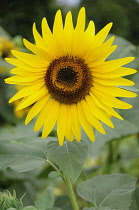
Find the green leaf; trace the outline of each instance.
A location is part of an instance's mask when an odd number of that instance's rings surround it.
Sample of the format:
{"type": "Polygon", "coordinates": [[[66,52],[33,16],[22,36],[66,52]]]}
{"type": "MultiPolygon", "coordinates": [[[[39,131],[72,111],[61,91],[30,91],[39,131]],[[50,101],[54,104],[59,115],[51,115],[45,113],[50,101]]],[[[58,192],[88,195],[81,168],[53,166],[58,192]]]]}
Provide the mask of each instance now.
{"type": "Polygon", "coordinates": [[[35,205],[37,209],[38,208],[40,210],[47,210],[45,209],[53,207],[55,200],[55,198],[51,187],[49,187],[45,189],[38,197],[35,201],[35,205]]]}
{"type": "Polygon", "coordinates": [[[65,210],[63,209],[70,210],[72,209],[72,205],[70,200],[69,197],[70,196],[64,195],[62,196],[58,197],[60,196],[58,196],[55,203],[55,206],[60,207],[58,208],[65,210]]]}
{"type": "Polygon", "coordinates": [[[61,177],[61,174],[60,173],[56,171],[53,171],[49,173],[48,178],[53,179],[55,179],[61,177]]]}
{"type": "Polygon", "coordinates": [[[136,178],[131,177],[127,175],[121,174],[112,174],[110,175],[103,175],[97,176],[80,184],[77,189],[78,193],[83,199],[88,201],[92,203],[97,207],[108,207],[111,209],[117,209],[128,210],[132,200],[132,193],[135,189],[136,178]]]}
{"type": "MultiPolygon", "coordinates": [[[[118,210],[116,209],[111,209],[108,207],[98,207],[86,208],[86,207],[82,209],[84,210],[118,210]]],[[[119,210],[120,210],[120,209],[119,208],[119,210]]]]}
{"type": "Polygon", "coordinates": [[[87,141],[89,145],[89,156],[93,156],[94,158],[99,156],[101,151],[103,148],[105,143],[115,138],[120,138],[124,136],[126,136],[137,133],[139,130],[139,128],[133,123],[127,120],[122,120],[124,121],[114,118],[113,117],[112,121],[115,127],[114,129],[111,128],[106,125],[103,125],[104,128],[106,132],[106,135],[104,135],[100,133],[97,131],[95,133],[96,139],[94,143],[90,142],[90,141],[86,135],[87,134],[83,134],[84,136],[83,140],[87,140],[87,141]]]}
{"type": "Polygon", "coordinates": [[[0,167],[1,169],[5,169],[8,167],[12,168],[14,170],[19,172],[23,172],[27,171],[40,167],[46,160],[46,147],[47,141],[42,139],[38,137],[37,139],[37,137],[33,139],[20,139],[16,141],[2,140],[0,142],[0,167]]]}
{"type": "Polygon", "coordinates": [[[45,209],[47,210],[62,210],[62,209],[57,207],[54,207],[50,208],[45,209]]]}
{"type": "Polygon", "coordinates": [[[11,126],[1,127],[0,130],[0,140],[5,140],[3,139],[10,140],[15,140],[21,138],[26,138],[30,139],[29,138],[34,136],[35,139],[35,137],[38,133],[37,131],[37,133],[33,131],[34,124],[32,123],[31,123],[27,126],[23,124],[19,124],[16,126],[11,126]]]}
{"type": "Polygon", "coordinates": [[[132,204],[133,205],[131,205],[129,210],[139,210],[139,188],[137,188],[134,192],[132,196],[133,197],[132,204]]]}
{"type": "Polygon", "coordinates": [[[9,208],[6,210],[18,210],[15,208],[9,208]]]}
{"type": "Polygon", "coordinates": [[[59,146],[58,142],[57,142],[52,141],[47,144],[47,153],[48,159],[56,164],[57,164],[61,171],[67,175],[74,181],[78,178],[80,174],[85,160],[86,160],[88,149],[86,142],[83,141],[79,142],[75,141],[71,142],[65,142],[63,146],[59,146]]]}
{"type": "Polygon", "coordinates": [[[32,206],[28,206],[28,207],[23,208],[23,210],[40,210],[32,206]]]}

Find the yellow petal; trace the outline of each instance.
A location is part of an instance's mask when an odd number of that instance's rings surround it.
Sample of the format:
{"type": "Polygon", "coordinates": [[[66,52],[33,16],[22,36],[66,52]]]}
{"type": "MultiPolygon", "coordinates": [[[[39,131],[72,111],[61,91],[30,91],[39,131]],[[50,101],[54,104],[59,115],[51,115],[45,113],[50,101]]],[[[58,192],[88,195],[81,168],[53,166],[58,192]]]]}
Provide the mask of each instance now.
{"type": "Polygon", "coordinates": [[[42,22],[42,35],[44,39],[47,39],[48,35],[51,36],[52,36],[52,33],[48,25],[48,23],[45,17],[44,19],[43,17],[42,22]]]}
{"type": "Polygon", "coordinates": [[[30,110],[27,115],[26,120],[25,118],[25,122],[26,126],[39,112],[40,114],[40,112],[45,106],[47,102],[50,97],[48,94],[46,97],[44,97],[35,103],[30,110]]]}
{"type": "Polygon", "coordinates": [[[100,91],[104,93],[102,94],[105,94],[105,92],[110,93],[112,96],[117,97],[136,97],[137,95],[137,94],[127,90],[117,87],[109,86],[110,87],[101,85],[96,85],[95,88],[100,91]]]}
{"type": "Polygon", "coordinates": [[[114,128],[114,126],[109,117],[106,111],[103,110],[103,109],[96,105],[96,104],[92,98],[88,95],[89,96],[85,96],[87,97],[85,98],[91,112],[94,116],[103,122],[107,125],[112,128],[114,128]]]}
{"type": "Polygon", "coordinates": [[[28,65],[28,64],[23,63],[21,60],[13,58],[6,58],[5,60],[15,66],[18,66],[20,68],[25,69],[25,71],[34,72],[46,71],[46,67],[44,66],[43,68],[39,68],[35,67],[37,68],[28,65]]]}
{"type": "Polygon", "coordinates": [[[115,71],[107,72],[98,72],[100,71],[96,72],[93,71],[93,76],[104,79],[115,78],[128,75],[133,74],[137,72],[136,70],[130,68],[120,67],[119,68],[114,70],[115,71]]]}
{"type": "Polygon", "coordinates": [[[46,18],[43,18],[42,23],[42,33],[44,44],[44,46],[39,46],[43,49],[49,53],[47,54],[50,54],[51,58],[50,56],[51,60],[52,60],[56,59],[58,55],[58,50],[55,42],[54,37],[52,33],[49,28],[46,18]]]}
{"type": "Polygon", "coordinates": [[[9,100],[9,103],[12,103],[14,101],[27,96],[33,94],[40,89],[43,85],[42,83],[38,83],[36,86],[36,84],[32,86],[28,86],[24,87],[17,93],[9,100]]]}
{"type": "Polygon", "coordinates": [[[79,121],[83,128],[86,133],[91,141],[94,141],[95,139],[94,133],[91,125],[87,120],[84,115],[83,112],[81,105],[81,103],[78,103],[77,106],[78,117],[79,121]]]}
{"type": "Polygon", "coordinates": [[[34,129],[35,132],[39,130],[43,125],[44,124],[47,117],[48,112],[52,110],[49,109],[51,108],[53,103],[54,103],[53,99],[50,99],[50,95],[47,95],[43,98],[46,98],[47,103],[46,104],[44,108],[43,108],[38,117],[35,124],[34,129]],[[49,97],[49,101],[48,99],[49,97]]]}
{"type": "Polygon", "coordinates": [[[23,62],[26,63],[31,66],[36,68],[36,66],[39,68],[43,67],[47,68],[49,64],[50,63],[46,60],[48,59],[42,59],[41,57],[34,55],[30,54],[17,51],[13,50],[12,49],[12,54],[23,62]]]}
{"type": "Polygon", "coordinates": [[[80,102],[81,104],[84,115],[87,120],[94,128],[100,132],[100,133],[105,134],[105,131],[98,119],[94,116],[93,116],[88,107],[88,105],[85,100],[83,100],[80,102]]]}
{"type": "Polygon", "coordinates": [[[27,107],[31,105],[44,96],[45,98],[46,96],[48,91],[47,90],[45,86],[43,87],[32,95],[28,96],[30,97],[24,97],[26,98],[22,99],[17,108],[17,110],[19,110],[27,107]]]}
{"type": "Polygon", "coordinates": [[[66,106],[63,104],[61,104],[60,108],[59,115],[57,123],[57,133],[58,137],[59,145],[62,146],[64,142],[65,130],[65,122],[67,110],[66,111],[66,106]]]}
{"type": "Polygon", "coordinates": [[[64,123],[65,121],[65,136],[68,140],[72,142],[73,140],[73,136],[74,138],[73,133],[71,127],[71,116],[72,118],[70,110],[70,105],[64,104],[66,105],[63,104],[64,107],[65,105],[65,112],[66,110],[65,118],[64,123]]]}
{"type": "Polygon", "coordinates": [[[76,104],[74,104],[70,106],[71,120],[71,127],[77,141],[80,141],[81,139],[81,132],[80,125],[77,114],[77,108],[76,104]]]}
{"type": "Polygon", "coordinates": [[[51,62],[51,58],[48,51],[47,52],[47,48],[44,50],[31,43],[25,39],[23,39],[23,42],[27,49],[28,49],[32,52],[37,55],[41,58],[48,61],[49,62],[51,62]]]}
{"type": "Polygon", "coordinates": [[[52,130],[57,120],[59,115],[59,111],[60,103],[55,100],[51,100],[54,102],[51,104],[51,106],[48,112],[47,113],[47,117],[46,115],[45,120],[42,134],[42,138],[43,138],[47,137],[52,130]]]}
{"type": "Polygon", "coordinates": [[[77,31],[77,30],[81,32],[84,31],[85,27],[86,16],[85,12],[85,8],[83,7],[82,7],[79,12],[77,20],[77,25],[76,23],[75,31],[77,31]]]}
{"type": "Polygon", "coordinates": [[[85,21],[85,9],[83,6],[79,12],[76,26],[74,31],[72,43],[71,55],[75,56],[79,56],[80,54],[81,51],[82,53],[83,49],[82,49],[84,46],[84,37],[85,21]],[[82,42],[82,46],[81,44],[82,42]]]}
{"type": "Polygon", "coordinates": [[[33,33],[35,41],[37,46],[40,47],[40,48],[45,50],[46,48],[46,44],[43,38],[41,37],[36,28],[36,24],[34,22],[33,27],[33,33]]]}
{"type": "Polygon", "coordinates": [[[88,38],[90,37],[91,39],[94,38],[95,32],[95,26],[93,21],[90,21],[86,30],[85,31],[85,37],[89,37],[88,38]]]}
{"type": "Polygon", "coordinates": [[[106,78],[103,79],[95,77],[93,78],[94,82],[94,87],[96,82],[97,83],[101,85],[112,86],[133,86],[135,83],[134,82],[124,78],[119,78],[105,79],[106,78]]]}
{"type": "MultiPolygon", "coordinates": [[[[103,103],[103,100],[99,100],[94,94],[90,92],[90,95],[93,101],[96,105],[97,106],[105,111],[106,113],[118,118],[119,119],[123,120],[123,118],[111,107],[103,103]]],[[[114,128],[113,124],[112,126],[109,126],[113,128],[114,128]]]]}
{"type": "Polygon", "coordinates": [[[62,15],[60,10],[58,10],[55,16],[55,18],[53,28],[53,34],[56,35],[57,35],[63,31],[63,26],[62,15]]]}
{"type": "Polygon", "coordinates": [[[43,78],[46,73],[46,68],[45,70],[41,69],[40,70],[40,71],[33,72],[29,71],[28,71],[25,69],[18,67],[13,68],[10,72],[13,74],[16,74],[21,76],[22,74],[23,78],[25,76],[30,76],[28,77],[36,75],[37,76],[43,76],[43,78]]]}
{"type": "Polygon", "coordinates": [[[99,31],[96,35],[94,41],[94,46],[98,46],[102,44],[106,38],[112,26],[112,23],[107,24],[101,31],[99,31]]]}
{"type": "Polygon", "coordinates": [[[21,76],[15,75],[17,76],[13,76],[9,78],[5,79],[5,82],[11,84],[17,84],[24,85],[25,84],[26,86],[28,82],[29,84],[27,85],[29,85],[33,84],[30,82],[34,82],[37,81],[37,83],[43,82],[41,83],[44,84],[44,77],[41,76],[37,77],[29,77],[25,76],[27,77],[23,76],[21,76]]]}
{"type": "Polygon", "coordinates": [[[105,92],[105,94],[99,91],[94,88],[93,91],[92,91],[95,96],[101,101],[103,101],[103,103],[107,105],[115,108],[124,109],[128,109],[132,108],[132,105],[128,104],[127,103],[120,100],[105,92]]]}
{"type": "MultiPolygon", "coordinates": [[[[95,68],[94,65],[93,63],[92,65],[93,69],[91,70],[98,72],[99,70],[100,74],[102,72],[109,72],[114,70],[134,60],[134,57],[127,57],[118,59],[115,60],[107,61],[103,63],[97,64],[95,68]]],[[[91,64],[90,67],[91,69],[91,64]]]]}
{"type": "Polygon", "coordinates": [[[67,49],[67,53],[70,54],[71,54],[72,39],[74,29],[73,26],[72,16],[71,12],[68,12],[65,19],[64,32],[65,40],[65,44],[67,49]]]}
{"type": "Polygon", "coordinates": [[[58,10],[55,16],[55,19],[53,29],[53,35],[57,48],[57,52],[58,56],[62,56],[66,54],[67,52],[66,53],[65,39],[64,35],[63,24],[61,12],[62,11],[58,10]],[[61,45],[61,39],[62,41],[62,48],[61,45]]]}
{"type": "Polygon", "coordinates": [[[98,63],[102,63],[108,56],[114,52],[117,47],[116,45],[112,46],[102,46],[98,48],[97,47],[94,51],[94,48],[92,54],[90,51],[88,56],[85,56],[86,63],[87,63],[90,68],[91,66],[91,70],[93,70],[94,72],[93,65],[95,66],[97,62],[98,63]]]}

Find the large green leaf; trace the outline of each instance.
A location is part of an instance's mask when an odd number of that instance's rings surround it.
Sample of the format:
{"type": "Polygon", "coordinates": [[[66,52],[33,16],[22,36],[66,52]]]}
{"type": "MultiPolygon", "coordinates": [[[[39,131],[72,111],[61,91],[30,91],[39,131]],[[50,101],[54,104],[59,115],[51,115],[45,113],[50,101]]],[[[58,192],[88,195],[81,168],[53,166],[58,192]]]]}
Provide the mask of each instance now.
{"type": "MultiPolygon", "coordinates": [[[[108,207],[98,207],[86,208],[86,207],[82,209],[84,210],[118,210],[116,209],[111,209],[108,207]]],[[[120,210],[120,209],[119,208],[119,210],[120,210]]]]}
{"type": "Polygon", "coordinates": [[[46,160],[46,147],[47,141],[42,139],[38,137],[37,139],[37,137],[33,139],[20,139],[15,141],[5,140],[1,140],[0,143],[0,167],[1,169],[5,169],[8,167],[9,167],[16,171],[21,172],[28,171],[36,168],[42,165],[46,160]]]}
{"type": "Polygon", "coordinates": [[[131,205],[129,210],[139,210],[139,188],[137,188],[134,192],[132,196],[133,197],[132,204],[133,205],[131,205]]]}
{"type": "Polygon", "coordinates": [[[32,206],[28,206],[28,207],[23,208],[23,210],[40,210],[32,206]]]}
{"type": "Polygon", "coordinates": [[[58,196],[56,199],[55,206],[60,207],[58,208],[65,210],[63,209],[70,210],[72,209],[72,205],[70,199],[68,195],[61,195],[63,196],[58,196]]]}
{"type": "Polygon", "coordinates": [[[62,210],[62,209],[57,207],[54,207],[50,208],[45,209],[47,210],[62,210]]]}
{"type": "Polygon", "coordinates": [[[108,207],[111,209],[117,209],[128,210],[132,200],[132,193],[135,189],[136,178],[131,177],[127,175],[121,174],[113,174],[109,175],[102,175],[94,177],[80,184],[77,189],[79,195],[84,199],[92,203],[97,207],[108,207]]]}
{"type": "Polygon", "coordinates": [[[65,142],[63,146],[59,146],[58,142],[54,141],[52,141],[47,144],[47,151],[48,159],[52,160],[55,164],[57,164],[61,171],[62,171],[67,175],[74,181],[78,178],[80,174],[85,160],[87,156],[88,148],[86,142],[83,141],[79,142],[75,141],[71,142],[65,142]]]}
{"type": "Polygon", "coordinates": [[[0,130],[0,140],[6,139],[7,140],[15,140],[21,138],[28,138],[28,139],[34,136],[35,137],[38,133],[39,132],[35,133],[33,130],[33,126],[34,127],[33,123],[31,123],[27,126],[22,123],[20,123],[16,126],[9,126],[1,127],[0,130]]]}
{"type": "Polygon", "coordinates": [[[50,208],[54,206],[55,198],[51,187],[46,188],[40,195],[39,195],[35,201],[35,207],[39,209],[40,210],[47,210],[45,209],[50,208]]]}
{"type": "Polygon", "coordinates": [[[89,147],[89,156],[97,157],[99,156],[101,151],[103,148],[105,143],[115,138],[120,138],[124,136],[126,136],[137,133],[139,130],[139,128],[133,123],[127,120],[122,120],[124,121],[114,118],[112,120],[115,127],[114,129],[111,128],[106,125],[103,125],[104,128],[106,132],[105,136],[97,131],[95,133],[96,138],[95,142],[92,143],[88,138],[84,132],[83,137],[83,139],[88,141],[89,147]]]}
{"type": "Polygon", "coordinates": [[[15,208],[9,208],[6,210],[18,210],[15,208]]]}

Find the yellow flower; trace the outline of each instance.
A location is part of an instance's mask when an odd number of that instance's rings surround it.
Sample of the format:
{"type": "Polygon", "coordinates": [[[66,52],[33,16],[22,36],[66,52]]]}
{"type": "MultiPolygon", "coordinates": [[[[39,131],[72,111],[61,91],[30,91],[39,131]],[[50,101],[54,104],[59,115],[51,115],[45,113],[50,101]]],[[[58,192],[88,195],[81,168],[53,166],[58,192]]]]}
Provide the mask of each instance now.
{"type": "MultiPolygon", "coordinates": [[[[13,109],[14,113],[17,118],[22,118],[29,112],[30,108],[30,107],[25,108],[20,110],[17,110],[17,108],[21,100],[22,99],[18,99],[14,101],[13,102],[13,109]]],[[[17,85],[16,86],[17,91],[21,90],[23,88],[21,86],[17,85]]]]}
{"type": "Polygon", "coordinates": [[[4,59],[7,57],[13,57],[12,53],[11,55],[11,50],[16,49],[18,48],[14,45],[14,43],[13,42],[6,38],[2,36],[0,36],[0,57],[4,59]]]}
{"type": "Polygon", "coordinates": [[[71,12],[67,12],[64,27],[60,10],[56,13],[52,33],[44,17],[42,21],[42,36],[37,32],[35,24],[33,26],[33,33],[36,44],[32,44],[24,39],[24,45],[36,55],[16,51],[12,51],[13,55],[18,59],[7,59],[7,61],[16,66],[11,72],[16,75],[6,79],[6,83],[22,85],[24,88],[11,98],[10,102],[23,98],[18,106],[18,110],[23,109],[33,104],[25,120],[25,124],[28,124],[37,114],[38,116],[34,130],[38,131],[43,125],[42,138],[46,138],[56,124],[57,124],[57,132],[59,144],[62,146],[65,138],[72,142],[74,138],[79,142],[81,138],[81,125],[90,139],[90,140],[94,141],[94,136],[93,127],[103,134],[106,134],[100,122],[101,121],[113,128],[114,127],[110,119],[110,115],[114,116],[122,120],[122,117],[112,108],[125,109],[130,109],[132,106],[120,100],[116,97],[135,97],[136,94],[118,87],[119,86],[131,86],[135,84],[127,79],[121,77],[123,76],[133,74],[136,70],[122,66],[132,61],[135,58],[128,57],[110,61],[106,61],[106,59],[117,47],[112,45],[114,37],[111,38],[106,41],[105,40],[113,23],[108,24],[99,32],[95,36],[95,27],[93,21],[90,21],[86,31],[85,28],[85,9],[83,8],[79,11],[76,27],[73,27],[72,16],[71,12]]]}

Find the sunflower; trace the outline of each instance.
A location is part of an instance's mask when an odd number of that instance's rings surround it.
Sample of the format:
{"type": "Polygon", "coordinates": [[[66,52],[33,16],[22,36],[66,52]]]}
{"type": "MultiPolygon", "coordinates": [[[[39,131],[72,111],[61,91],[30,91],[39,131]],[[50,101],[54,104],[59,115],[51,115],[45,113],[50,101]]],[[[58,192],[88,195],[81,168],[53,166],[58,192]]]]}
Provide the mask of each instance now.
{"type": "Polygon", "coordinates": [[[7,57],[14,57],[11,52],[11,50],[18,50],[18,49],[12,41],[5,37],[0,35],[0,66],[1,64],[0,69],[0,73],[1,73],[5,72],[7,68],[6,63],[4,59],[7,57]]]}
{"type": "Polygon", "coordinates": [[[101,122],[102,122],[114,129],[114,125],[111,121],[110,116],[116,117],[122,120],[123,119],[113,108],[124,109],[129,109],[133,106],[122,101],[118,97],[135,97],[136,94],[121,88],[118,86],[131,86],[135,84],[127,79],[121,77],[123,76],[133,74],[136,70],[122,66],[132,61],[135,58],[129,57],[108,61],[105,59],[117,48],[113,45],[114,37],[112,37],[106,41],[105,40],[113,23],[108,24],[99,32],[95,36],[95,27],[93,21],[90,21],[87,28],[85,30],[85,8],[81,8],[78,15],[76,27],[74,29],[71,12],[67,13],[64,26],[60,9],[57,12],[55,18],[52,33],[49,27],[46,18],[43,18],[42,23],[42,37],[37,30],[35,24],[33,26],[33,33],[35,41],[35,45],[24,39],[24,45],[35,54],[12,51],[13,55],[18,59],[11,58],[7,58],[7,61],[16,66],[11,72],[16,75],[6,79],[6,83],[20,85],[24,87],[15,95],[10,99],[10,103],[18,99],[22,99],[17,108],[19,110],[23,109],[33,104],[25,120],[25,124],[28,124],[37,114],[38,116],[35,124],[34,131],[38,131],[43,125],[42,138],[47,137],[55,125],[57,125],[57,133],[59,144],[63,146],[64,138],[72,142],[74,138],[79,142],[81,138],[81,126],[92,142],[95,139],[94,134],[93,127],[101,133],[106,134],[101,122]]]}
{"type": "Polygon", "coordinates": [[[12,53],[11,55],[11,50],[14,49],[18,49],[14,44],[14,43],[7,38],[6,38],[2,36],[0,36],[0,57],[4,59],[7,57],[13,57],[12,53]]]}

